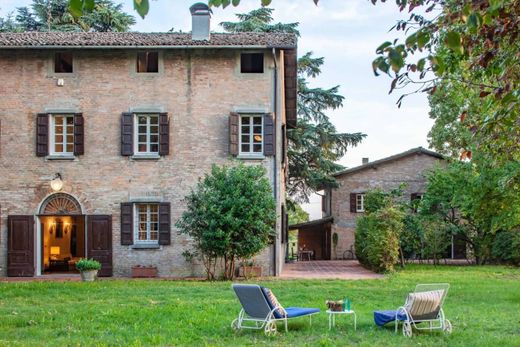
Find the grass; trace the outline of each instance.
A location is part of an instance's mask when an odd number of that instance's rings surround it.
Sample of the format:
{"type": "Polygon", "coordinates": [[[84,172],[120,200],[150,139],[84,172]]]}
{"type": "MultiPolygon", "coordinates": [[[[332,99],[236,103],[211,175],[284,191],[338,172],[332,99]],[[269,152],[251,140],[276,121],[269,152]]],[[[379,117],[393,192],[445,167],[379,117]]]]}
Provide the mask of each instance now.
{"type": "Polygon", "coordinates": [[[354,333],[351,317],[338,317],[336,329],[329,332],[327,316],[324,312],[313,318],[313,325],[309,328],[308,319],[293,320],[289,325],[289,332],[285,333],[279,324],[279,335],[267,338],[261,331],[232,332],[230,322],[238,313],[240,307],[230,288],[230,282],[212,282],[141,280],[110,280],[91,283],[65,282],[0,283],[0,345],[24,346],[115,345],[138,346],[161,345],[208,345],[212,346],[271,345],[287,346],[292,345],[327,346],[347,345],[374,346],[386,345],[457,346],[520,346],[520,269],[496,266],[470,267],[411,265],[406,269],[381,280],[342,281],[338,280],[261,280],[262,285],[270,287],[284,306],[303,306],[324,308],[326,299],[350,298],[358,317],[358,330],[354,333]],[[406,295],[416,283],[450,282],[451,288],[445,306],[446,315],[453,325],[453,335],[445,336],[440,332],[415,333],[411,340],[393,332],[391,327],[383,329],[374,326],[372,312],[376,309],[392,309],[401,305],[406,295]]]}

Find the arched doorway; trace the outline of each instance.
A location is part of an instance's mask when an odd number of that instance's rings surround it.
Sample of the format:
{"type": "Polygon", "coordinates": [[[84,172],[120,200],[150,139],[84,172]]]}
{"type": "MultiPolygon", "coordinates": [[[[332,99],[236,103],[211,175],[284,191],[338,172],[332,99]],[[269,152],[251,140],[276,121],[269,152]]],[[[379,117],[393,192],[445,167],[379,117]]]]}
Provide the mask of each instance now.
{"type": "Polygon", "coordinates": [[[86,256],[86,243],[85,220],[80,203],[71,195],[64,193],[56,193],[49,196],[41,203],[38,214],[40,226],[40,253],[41,257],[40,270],[40,274],[69,273],[77,273],[75,265],[78,260],[86,256]]]}

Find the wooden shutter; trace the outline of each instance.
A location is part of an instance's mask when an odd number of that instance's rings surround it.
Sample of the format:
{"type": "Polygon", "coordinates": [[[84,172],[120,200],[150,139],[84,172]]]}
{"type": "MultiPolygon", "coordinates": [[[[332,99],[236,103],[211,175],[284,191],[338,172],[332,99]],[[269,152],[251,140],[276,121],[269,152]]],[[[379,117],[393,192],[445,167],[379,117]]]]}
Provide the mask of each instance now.
{"type": "Polygon", "coordinates": [[[265,114],[263,118],[264,118],[263,125],[263,141],[264,155],[267,156],[274,156],[276,147],[275,146],[275,129],[273,115],[271,114],[265,114]]]}
{"type": "Polygon", "coordinates": [[[295,128],[297,124],[297,57],[297,53],[296,49],[291,49],[289,50],[284,50],[284,67],[285,111],[286,123],[288,128],[295,128]]]}
{"type": "Polygon", "coordinates": [[[83,155],[84,153],[84,119],[82,113],[78,113],[74,115],[74,155],[83,155]]]}
{"type": "Polygon", "coordinates": [[[231,113],[229,117],[229,151],[231,155],[236,156],[239,154],[239,114],[237,113],[231,113]]]}
{"type": "Polygon", "coordinates": [[[120,228],[121,236],[121,245],[133,245],[133,203],[121,203],[121,224],[120,228]]]}
{"type": "Polygon", "coordinates": [[[170,140],[169,117],[167,113],[160,113],[159,118],[159,155],[163,156],[165,155],[169,155],[170,140]]]}
{"type": "Polygon", "coordinates": [[[112,276],[113,269],[112,260],[112,215],[87,215],[87,257],[97,260],[101,263],[101,268],[98,275],[102,277],[107,277],[112,276]]]}
{"type": "Polygon", "coordinates": [[[357,211],[356,207],[357,201],[357,194],[355,193],[351,193],[350,196],[350,212],[352,213],[356,213],[357,211]]]}
{"type": "Polygon", "coordinates": [[[133,113],[123,113],[121,120],[121,156],[132,156],[134,153],[133,141],[134,139],[134,117],[133,113]]]}
{"type": "Polygon", "coordinates": [[[171,222],[170,211],[171,207],[169,202],[159,203],[159,245],[171,245],[171,225],[170,227],[171,222]]]}
{"type": "Polygon", "coordinates": [[[31,215],[12,215],[8,217],[8,233],[7,240],[8,244],[7,261],[7,276],[24,277],[31,277],[35,275],[34,260],[34,217],[31,215]]]}
{"type": "Polygon", "coordinates": [[[36,135],[36,156],[41,157],[47,156],[49,153],[49,114],[45,113],[41,113],[37,115],[37,119],[36,124],[37,124],[36,135]]]}

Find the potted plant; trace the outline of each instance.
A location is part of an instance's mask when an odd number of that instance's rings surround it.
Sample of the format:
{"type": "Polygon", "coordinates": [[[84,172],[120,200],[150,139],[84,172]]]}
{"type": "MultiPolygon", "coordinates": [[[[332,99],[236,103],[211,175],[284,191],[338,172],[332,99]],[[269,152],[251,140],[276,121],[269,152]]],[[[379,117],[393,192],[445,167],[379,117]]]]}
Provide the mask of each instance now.
{"type": "Polygon", "coordinates": [[[158,277],[158,271],[156,266],[151,266],[153,265],[147,266],[140,265],[136,265],[132,267],[132,277],[135,278],[153,278],[158,277]]]}
{"type": "Polygon", "coordinates": [[[248,261],[243,261],[240,268],[239,275],[246,278],[257,277],[261,277],[262,275],[262,270],[261,266],[256,265],[254,261],[255,260],[246,260],[248,261]]]}
{"type": "Polygon", "coordinates": [[[101,263],[93,259],[89,259],[83,258],[76,263],[76,267],[80,272],[81,277],[83,282],[84,281],[89,282],[94,281],[97,277],[98,272],[101,268],[101,263]]]}

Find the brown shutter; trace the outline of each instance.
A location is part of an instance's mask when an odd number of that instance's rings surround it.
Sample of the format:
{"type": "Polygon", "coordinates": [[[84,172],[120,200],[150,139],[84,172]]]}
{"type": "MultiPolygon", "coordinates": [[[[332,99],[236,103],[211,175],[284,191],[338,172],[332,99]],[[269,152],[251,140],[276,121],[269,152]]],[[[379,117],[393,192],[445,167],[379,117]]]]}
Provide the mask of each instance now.
{"type": "Polygon", "coordinates": [[[87,215],[87,257],[97,260],[101,263],[101,268],[98,275],[102,277],[107,277],[112,276],[113,269],[112,260],[112,215],[87,215]]]}
{"type": "Polygon", "coordinates": [[[121,120],[121,156],[132,156],[133,153],[134,124],[133,126],[134,117],[133,113],[123,113],[121,120]]]}
{"type": "Polygon", "coordinates": [[[357,198],[356,200],[357,194],[355,193],[351,193],[350,196],[350,212],[353,213],[357,213],[356,208],[357,198]]]}
{"type": "Polygon", "coordinates": [[[231,113],[229,117],[229,151],[231,155],[236,156],[239,154],[239,114],[237,113],[231,113]]]}
{"type": "Polygon", "coordinates": [[[37,123],[36,136],[36,156],[41,157],[47,156],[49,153],[49,144],[48,146],[49,138],[49,114],[43,113],[37,114],[37,120],[36,125],[37,123]]]}
{"type": "Polygon", "coordinates": [[[34,262],[34,217],[31,215],[10,215],[8,218],[8,230],[7,241],[8,245],[7,254],[7,276],[26,277],[31,277],[35,275],[34,262]]]}
{"type": "Polygon", "coordinates": [[[271,114],[265,114],[263,118],[264,118],[263,127],[263,140],[264,156],[275,156],[275,129],[273,115],[271,114]]]}
{"type": "Polygon", "coordinates": [[[289,50],[284,50],[284,67],[285,111],[286,123],[288,128],[295,128],[297,124],[297,57],[297,53],[296,49],[291,49],[289,50]]]}
{"type": "Polygon", "coordinates": [[[417,200],[418,198],[418,193],[412,193],[411,196],[411,201],[417,200]]]}
{"type": "Polygon", "coordinates": [[[133,245],[133,203],[121,203],[121,245],[133,245]]]}
{"type": "Polygon", "coordinates": [[[160,113],[159,118],[159,155],[163,156],[165,155],[169,155],[170,139],[169,118],[167,113],[160,113]]]}
{"type": "Polygon", "coordinates": [[[74,115],[74,155],[83,155],[84,153],[84,119],[82,113],[78,113],[74,115]]]}
{"type": "Polygon", "coordinates": [[[170,223],[171,225],[170,212],[170,202],[159,203],[159,245],[171,245],[171,228],[170,223]]]}

